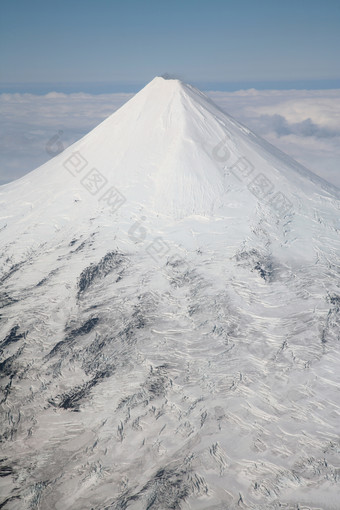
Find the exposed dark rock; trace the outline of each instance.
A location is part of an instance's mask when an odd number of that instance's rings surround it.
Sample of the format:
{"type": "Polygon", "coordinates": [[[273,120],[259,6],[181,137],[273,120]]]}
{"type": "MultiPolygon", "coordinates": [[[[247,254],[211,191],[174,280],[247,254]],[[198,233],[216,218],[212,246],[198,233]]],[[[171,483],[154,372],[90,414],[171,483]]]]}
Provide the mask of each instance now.
{"type": "Polygon", "coordinates": [[[57,343],[50,352],[48,356],[51,357],[55,355],[66,347],[71,344],[74,339],[80,336],[83,336],[91,332],[99,322],[99,317],[94,317],[87,320],[81,327],[70,330],[65,339],[57,343]]]}
{"type": "Polygon", "coordinates": [[[20,326],[14,326],[9,333],[1,343],[0,341],[0,353],[2,352],[4,348],[11,344],[16,342],[22,338],[26,338],[27,332],[22,333],[18,333],[19,327],[20,326]]]}
{"type": "Polygon", "coordinates": [[[102,258],[98,264],[93,263],[88,267],[82,271],[79,278],[78,287],[78,298],[97,280],[103,278],[113,271],[117,269],[123,262],[126,258],[120,253],[116,251],[114,252],[109,252],[102,258]]]}

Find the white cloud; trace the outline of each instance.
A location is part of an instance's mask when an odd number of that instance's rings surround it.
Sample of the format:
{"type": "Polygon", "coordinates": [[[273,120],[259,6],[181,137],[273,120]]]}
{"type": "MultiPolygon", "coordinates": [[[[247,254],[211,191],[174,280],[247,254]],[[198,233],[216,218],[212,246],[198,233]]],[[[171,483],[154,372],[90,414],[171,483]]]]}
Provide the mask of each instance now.
{"type": "Polygon", "coordinates": [[[65,148],[83,136],[128,100],[134,94],[123,94],[93,95],[80,93],[76,94],[65,94],[53,92],[43,96],[28,94],[0,94],[0,185],[20,177],[39,166],[52,157],[53,147],[50,143],[56,135],[60,134],[60,141],[65,148]]]}
{"type": "MultiPolygon", "coordinates": [[[[319,175],[340,187],[340,90],[301,91],[259,91],[252,89],[238,92],[209,92],[210,97],[224,110],[319,175]]],[[[0,184],[16,179],[47,161],[60,142],[64,148],[77,140],[92,129],[129,99],[133,94],[116,94],[94,95],[82,93],[74,94],[66,94],[51,92],[43,97],[30,94],[0,94],[1,123],[0,134],[0,184]]]]}

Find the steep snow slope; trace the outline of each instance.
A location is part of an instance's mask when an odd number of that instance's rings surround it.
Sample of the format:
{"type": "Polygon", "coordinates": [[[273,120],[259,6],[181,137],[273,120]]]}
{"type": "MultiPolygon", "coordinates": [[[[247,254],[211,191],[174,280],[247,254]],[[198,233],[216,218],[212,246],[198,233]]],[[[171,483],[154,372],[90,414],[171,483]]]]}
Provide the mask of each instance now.
{"type": "Polygon", "coordinates": [[[3,453],[0,468],[4,509],[217,509],[236,508],[265,509],[337,509],[340,496],[339,427],[340,223],[339,191],[306,170],[221,111],[199,91],[176,80],[157,78],[93,131],[52,160],[20,180],[0,188],[1,289],[0,294],[0,331],[3,453]]]}

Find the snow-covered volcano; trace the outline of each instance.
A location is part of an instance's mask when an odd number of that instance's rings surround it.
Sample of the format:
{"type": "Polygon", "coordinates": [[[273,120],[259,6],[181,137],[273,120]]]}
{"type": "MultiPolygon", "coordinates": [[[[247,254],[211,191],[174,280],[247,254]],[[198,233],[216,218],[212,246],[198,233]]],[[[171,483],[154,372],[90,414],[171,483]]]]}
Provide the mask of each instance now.
{"type": "Polygon", "coordinates": [[[0,235],[1,249],[0,334],[2,405],[1,509],[77,510],[250,509],[339,509],[340,490],[339,437],[340,214],[340,192],[308,171],[222,112],[206,96],[187,84],[158,77],[85,137],[24,178],[0,188],[0,235]]]}

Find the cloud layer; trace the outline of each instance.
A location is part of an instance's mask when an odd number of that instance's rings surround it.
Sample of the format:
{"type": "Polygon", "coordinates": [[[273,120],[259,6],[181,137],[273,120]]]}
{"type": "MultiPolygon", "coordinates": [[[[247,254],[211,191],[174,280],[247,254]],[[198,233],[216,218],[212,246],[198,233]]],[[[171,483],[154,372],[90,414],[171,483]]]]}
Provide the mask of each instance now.
{"type": "MultiPolygon", "coordinates": [[[[340,90],[300,91],[258,91],[253,89],[238,92],[209,92],[210,97],[224,110],[320,176],[340,187],[340,90]]],[[[64,94],[52,92],[43,96],[28,94],[0,94],[1,125],[0,132],[0,184],[4,184],[20,177],[47,161],[60,148],[65,148],[83,136],[128,100],[134,94],[107,94],[103,95],[77,94],[64,94]]]]}

